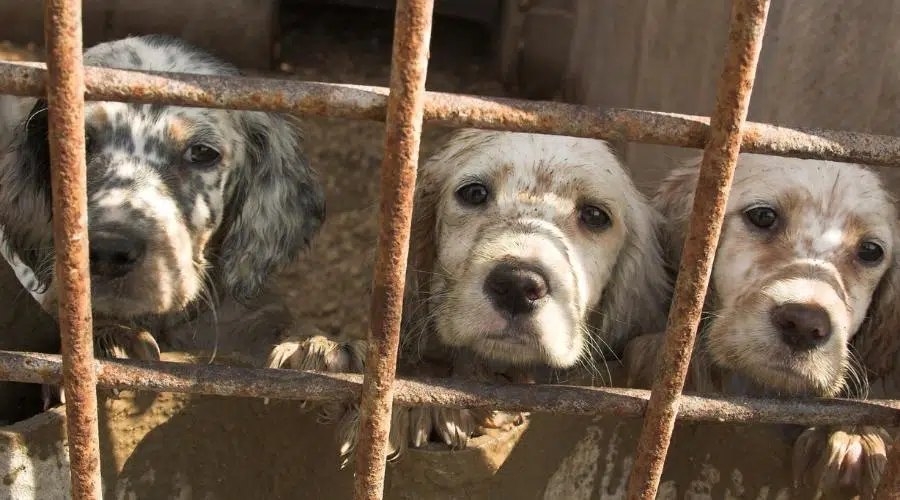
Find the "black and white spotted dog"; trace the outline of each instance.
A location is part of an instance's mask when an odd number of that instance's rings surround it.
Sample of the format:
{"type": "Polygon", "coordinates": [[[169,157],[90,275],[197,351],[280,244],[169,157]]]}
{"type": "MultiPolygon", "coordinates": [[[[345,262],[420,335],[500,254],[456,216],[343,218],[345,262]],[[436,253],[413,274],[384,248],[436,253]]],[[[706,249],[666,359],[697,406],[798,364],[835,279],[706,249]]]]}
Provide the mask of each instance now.
{"type": "MultiPolygon", "coordinates": [[[[221,348],[264,357],[282,329],[289,328],[292,321],[281,302],[266,294],[271,276],[307,248],[326,216],[321,183],[304,156],[297,130],[288,116],[270,113],[113,102],[87,102],[85,110],[88,189],[88,213],[91,289],[98,355],[159,358],[159,342],[173,348],[221,348]]],[[[27,288],[49,313],[56,313],[47,100],[0,96],[0,136],[4,148],[0,152],[0,229],[5,240],[2,253],[27,288]]],[[[111,68],[216,75],[239,75],[238,69],[177,39],[155,35],[121,39],[97,45],[85,51],[84,64],[111,68]]]]}

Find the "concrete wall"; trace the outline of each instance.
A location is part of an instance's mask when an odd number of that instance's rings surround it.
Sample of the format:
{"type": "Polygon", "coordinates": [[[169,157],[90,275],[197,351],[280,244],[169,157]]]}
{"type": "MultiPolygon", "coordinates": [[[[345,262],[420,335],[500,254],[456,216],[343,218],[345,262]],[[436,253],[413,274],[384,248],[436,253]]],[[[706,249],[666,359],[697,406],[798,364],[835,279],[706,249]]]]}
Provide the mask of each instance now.
{"type": "MultiPolygon", "coordinates": [[[[688,2],[672,0],[533,0],[526,2],[508,0],[504,9],[506,27],[500,64],[507,80],[539,99],[562,98],[567,101],[607,107],[624,107],[709,116],[712,110],[725,49],[731,1],[688,2]]],[[[900,135],[900,121],[896,117],[900,98],[900,47],[896,35],[900,26],[900,0],[786,0],[772,2],[748,119],[793,127],[809,127],[900,135]]],[[[627,156],[639,184],[648,192],[671,167],[671,160],[696,150],[637,144],[627,146],[627,156]]],[[[900,188],[900,169],[882,169],[894,189],[900,188]]]]}
{"type": "MultiPolygon", "coordinates": [[[[343,499],[352,497],[352,466],[341,471],[332,428],[316,424],[314,414],[302,411],[295,402],[272,401],[267,405],[260,400],[123,392],[114,400],[101,390],[101,443],[105,497],[131,499],[343,499]]],[[[472,449],[460,452],[428,450],[410,451],[388,466],[387,499],[495,499],[500,498],[564,500],[623,499],[641,421],[611,418],[534,415],[527,424],[511,432],[477,438],[472,449]]],[[[793,431],[765,425],[678,424],[660,492],[660,499],[764,499],[811,498],[809,492],[791,492],[788,447],[793,431]]],[[[0,498],[47,500],[67,498],[69,493],[63,410],[56,409],[0,431],[0,498]]],[[[193,362],[204,357],[169,352],[164,359],[177,362],[193,362]]]]}
{"type": "MultiPolygon", "coordinates": [[[[272,68],[278,49],[276,42],[278,35],[278,0],[229,0],[225,2],[217,0],[155,0],[148,2],[125,0],[83,0],[83,25],[84,43],[86,47],[105,41],[140,33],[162,33],[180,37],[191,43],[212,49],[220,56],[244,68],[267,70],[272,68]]],[[[43,2],[0,1],[0,17],[3,21],[2,36],[8,41],[24,44],[37,42],[35,34],[43,34],[43,2]]]]}

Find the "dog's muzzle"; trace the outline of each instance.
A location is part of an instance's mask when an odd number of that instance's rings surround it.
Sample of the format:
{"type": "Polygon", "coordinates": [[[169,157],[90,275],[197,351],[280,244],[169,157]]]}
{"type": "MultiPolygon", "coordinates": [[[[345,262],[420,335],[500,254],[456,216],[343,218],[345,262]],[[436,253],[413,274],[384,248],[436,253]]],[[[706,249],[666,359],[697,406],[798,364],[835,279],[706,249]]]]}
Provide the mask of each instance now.
{"type": "Polygon", "coordinates": [[[145,254],[147,245],[144,239],[132,231],[120,229],[114,230],[102,230],[92,231],[89,235],[89,249],[90,271],[93,276],[110,279],[120,278],[132,272],[141,262],[145,254]]]}
{"type": "Polygon", "coordinates": [[[498,264],[489,272],[484,282],[484,290],[496,310],[512,318],[531,315],[549,298],[550,292],[549,282],[543,270],[538,266],[518,261],[506,261],[498,264]]]}

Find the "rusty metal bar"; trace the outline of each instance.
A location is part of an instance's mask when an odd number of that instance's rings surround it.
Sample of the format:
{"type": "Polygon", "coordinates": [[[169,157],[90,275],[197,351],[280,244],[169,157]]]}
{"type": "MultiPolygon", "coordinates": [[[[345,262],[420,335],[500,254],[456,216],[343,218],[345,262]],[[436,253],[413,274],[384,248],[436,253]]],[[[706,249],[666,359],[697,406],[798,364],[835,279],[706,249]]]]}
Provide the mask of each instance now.
{"type": "Polygon", "coordinates": [[[358,500],[379,500],[383,498],[384,483],[393,398],[393,383],[396,372],[407,259],[413,208],[413,201],[423,122],[425,90],[434,0],[398,0],[396,6],[389,96],[387,102],[384,156],[381,167],[381,198],[378,242],[373,279],[373,293],[371,302],[369,344],[366,361],[366,373],[362,388],[354,483],[354,497],[358,500]]]}
{"type": "Polygon", "coordinates": [[[629,481],[628,499],[655,500],[679,407],[679,403],[692,353],[710,277],[741,143],[742,130],[747,114],[769,8],[769,0],[733,0],[727,51],[718,89],[716,106],[711,119],[710,137],[703,154],[693,206],[668,321],[662,362],[654,382],[629,481]]]}
{"type": "Polygon", "coordinates": [[[99,436],[97,416],[96,374],[93,363],[92,321],[88,259],[86,176],[84,125],[84,78],[82,52],[81,0],[46,0],[44,5],[45,35],[48,57],[48,109],[55,262],[54,286],[58,295],[58,321],[61,335],[63,384],[67,401],[66,414],[72,496],[76,500],[101,499],[99,436]]]}
{"type": "MultiPolygon", "coordinates": [[[[87,99],[184,105],[189,106],[290,112],[294,114],[385,121],[388,89],[381,87],[256,78],[244,78],[131,71],[87,67],[86,72],[87,99]]],[[[426,92],[424,119],[426,123],[458,128],[468,127],[588,137],[617,141],[628,141],[697,148],[703,148],[709,133],[708,117],[629,109],[602,108],[551,102],[426,92]]],[[[799,128],[795,129],[748,121],[744,127],[742,150],[749,152],[891,166],[900,165],[900,137],[865,134],[854,132],[799,128]]],[[[46,72],[40,63],[0,63],[0,93],[25,96],[43,95],[46,91],[46,72]]]]}
{"type": "MultiPolygon", "coordinates": [[[[357,401],[361,392],[363,375],[252,368],[234,366],[110,359],[94,361],[93,367],[100,387],[235,397],[248,397],[314,401],[357,401]]],[[[576,415],[606,415],[627,418],[641,418],[644,414],[651,391],[631,389],[562,385],[488,384],[459,379],[437,378],[396,379],[394,386],[394,402],[403,405],[537,412],[576,415]]],[[[736,397],[705,397],[686,395],[681,398],[678,419],[689,421],[815,425],[878,425],[890,427],[900,425],[900,400],[800,399],[771,399],[736,397]]],[[[55,384],[61,380],[61,356],[48,354],[0,351],[0,375],[3,379],[22,383],[55,384]]]]}
{"type": "Polygon", "coordinates": [[[893,500],[900,499],[900,436],[893,443],[889,445],[891,447],[888,452],[887,462],[880,482],[877,489],[875,497],[878,500],[893,500]]]}

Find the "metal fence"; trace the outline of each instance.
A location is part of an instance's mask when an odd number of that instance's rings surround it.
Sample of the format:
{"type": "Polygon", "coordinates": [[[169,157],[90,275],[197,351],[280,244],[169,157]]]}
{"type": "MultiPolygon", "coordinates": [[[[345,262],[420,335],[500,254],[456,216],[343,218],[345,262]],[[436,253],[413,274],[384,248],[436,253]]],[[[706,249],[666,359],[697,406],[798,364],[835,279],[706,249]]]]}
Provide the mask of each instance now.
{"type": "MultiPolygon", "coordinates": [[[[289,81],[127,71],[82,67],[81,0],[45,0],[46,69],[42,64],[0,63],[0,92],[23,96],[48,95],[52,168],[52,190],[62,356],[0,351],[0,379],[24,383],[64,383],[73,499],[101,498],[96,386],[231,396],[248,396],[319,401],[362,399],[359,444],[356,454],[355,498],[376,500],[383,496],[386,445],[392,400],[404,404],[645,417],[629,484],[628,498],[655,499],[675,419],[820,425],[839,424],[900,425],[900,401],[798,400],[791,401],[743,398],[707,398],[681,395],[722,224],[738,151],[885,165],[900,165],[900,138],[838,131],[785,128],[745,122],[770,0],[733,0],[729,43],[712,118],[647,111],[592,108],[574,105],[424,92],[434,0],[397,0],[390,88],[289,81]],[[382,201],[371,313],[371,339],[365,376],[171,363],[94,359],[88,274],[84,99],[255,110],[386,121],[381,189],[382,201]],[[651,391],[595,387],[491,385],[448,379],[395,380],[406,259],[422,121],[447,126],[535,132],[704,148],[698,188],[667,327],[664,364],[651,391]]],[[[878,498],[896,498],[900,493],[900,446],[894,446],[878,498]]]]}

